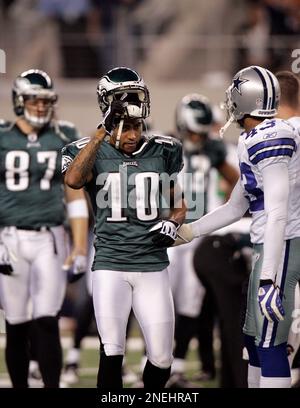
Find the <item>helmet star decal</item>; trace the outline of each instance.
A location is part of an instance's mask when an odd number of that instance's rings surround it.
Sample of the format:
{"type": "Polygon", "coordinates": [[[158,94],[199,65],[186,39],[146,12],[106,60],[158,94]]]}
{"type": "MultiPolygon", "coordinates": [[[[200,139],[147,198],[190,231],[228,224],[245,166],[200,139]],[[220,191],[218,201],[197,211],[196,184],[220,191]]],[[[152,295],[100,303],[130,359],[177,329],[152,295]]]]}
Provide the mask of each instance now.
{"type": "Polygon", "coordinates": [[[236,77],[238,78],[233,79],[233,83],[232,92],[233,92],[235,88],[240,95],[241,95],[241,89],[240,89],[242,84],[249,81],[247,80],[249,79],[243,79],[240,77],[236,77]]]}

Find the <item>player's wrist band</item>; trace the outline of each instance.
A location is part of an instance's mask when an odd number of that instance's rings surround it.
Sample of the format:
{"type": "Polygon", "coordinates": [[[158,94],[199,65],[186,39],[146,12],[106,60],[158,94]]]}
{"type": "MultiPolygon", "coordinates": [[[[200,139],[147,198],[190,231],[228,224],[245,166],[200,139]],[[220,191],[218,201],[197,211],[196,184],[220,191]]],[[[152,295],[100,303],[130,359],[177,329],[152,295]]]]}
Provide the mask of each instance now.
{"type": "Polygon", "coordinates": [[[168,221],[174,224],[177,230],[180,226],[180,224],[176,221],[172,219],[169,219],[168,221]]]}
{"type": "Polygon", "coordinates": [[[78,199],[67,203],[67,207],[68,217],[71,218],[88,218],[88,207],[85,199],[78,199]]]}

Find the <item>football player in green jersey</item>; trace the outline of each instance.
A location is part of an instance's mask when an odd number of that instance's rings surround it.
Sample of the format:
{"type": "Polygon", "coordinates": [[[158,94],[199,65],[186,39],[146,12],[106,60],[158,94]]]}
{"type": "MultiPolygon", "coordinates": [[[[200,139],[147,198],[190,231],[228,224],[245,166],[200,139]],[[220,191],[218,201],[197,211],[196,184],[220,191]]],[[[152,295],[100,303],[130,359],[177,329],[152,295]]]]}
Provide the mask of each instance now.
{"type": "Polygon", "coordinates": [[[72,281],[77,278],[85,271],[87,234],[87,207],[83,191],[67,188],[65,197],[61,174],[61,149],[67,143],[77,139],[78,135],[73,125],[55,119],[55,105],[57,98],[51,78],[44,72],[39,70],[29,70],[19,75],[14,82],[12,95],[14,109],[17,119],[14,123],[3,122],[0,128],[0,299],[5,313],[7,338],[5,355],[8,370],[13,386],[17,388],[24,388],[28,386],[29,342],[29,330],[33,330],[37,346],[37,358],[45,387],[58,387],[62,362],[62,355],[59,337],[58,316],[65,293],[67,271],[72,281]],[[73,250],[68,258],[66,234],[63,225],[65,219],[64,196],[66,200],[73,238],[73,250]]]}
{"type": "Polygon", "coordinates": [[[174,310],[167,270],[168,263],[167,248],[175,241],[177,229],[184,219],[186,210],[182,194],[177,192],[176,177],[182,166],[182,150],[180,142],[170,137],[162,136],[142,137],[142,121],[150,114],[150,101],[148,89],[138,73],[125,67],[119,67],[110,71],[100,79],[97,90],[99,105],[104,117],[96,135],[92,138],[73,143],[64,148],[63,159],[68,167],[65,176],[65,181],[71,188],[80,188],[85,185],[93,198],[96,219],[95,234],[95,254],[92,277],[94,310],[101,342],[100,365],[98,375],[98,387],[109,388],[122,388],[121,368],[125,349],[126,328],[129,314],[132,307],[143,333],[147,351],[147,362],[143,374],[144,388],[163,388],[169,377],[172,355],[174,331],[174,310]],[[161,220],[162,199],[163,191],[165,196],[170,192],[171,211],[168,219],[161,220]],[[168,189],[165,182],[168,178],[172,178],[168,189]]]}

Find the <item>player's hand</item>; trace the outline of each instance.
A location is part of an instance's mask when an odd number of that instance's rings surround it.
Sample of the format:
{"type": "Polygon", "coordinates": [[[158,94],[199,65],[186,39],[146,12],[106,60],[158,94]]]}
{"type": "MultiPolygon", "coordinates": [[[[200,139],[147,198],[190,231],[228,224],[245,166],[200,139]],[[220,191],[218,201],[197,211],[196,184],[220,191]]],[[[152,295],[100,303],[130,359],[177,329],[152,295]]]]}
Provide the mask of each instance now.
{"type": "Polygon", "coordinates": [[[177,236],[173,246],[177,246],[191,242],[195,237],[194,237],[192,229],[190,225],[188,224],[182,224],[178,230],[177,231],[177,236]]]}
{"type": "MultiPolygon", "coordinates": [[[[14,271],[12,261],[18,262],[17,261],[17,257],[12,250],[11,251],[8,245],[6,245],[6,240],[4,239],[5,235],[5,229],[0,231],[0,273],[6,275],[12,275],[14,271]]],[[[15,237],[15,240],[17,240],[17,237],[15,237]]]]}
{"type": "Polygon", "coordinates": [[[11,261],[9,252],[7,248],[4,244],[4,243],[0,241],[0,273],[6,275],[12,275],[13,273],[13,269],[11,261]]]}
{"type": "Polygon", "coordinates": [[[172,220],[163,220],[152,227],[149,231],[149,233],[152,237],[152,241],[155,246],[160,247],[169,247],[173,245],[176,239],[177,233],[177,229],[179,228],[179,224],[176,221],[172,220]]]}
{"type": "Polygon", "coordinates": [[[126,109],[123,102],[119,100],[113,100],[111,104],[106,112],[104,117],[103,120],[99,126],[101,126],[105,129],[107,133],[111,134],[111,133],[119,121],[120,121],[121,117],[125,115],[126,109]]]}
{"type": "Polygon", "coordinates": [[[67,274],[67,278],[69,283],[73,283],[77,281],[81,278],[83,277],[87,270],[87,256],[83,255],[75,254],[71,254],[66,260],[62,268],[67,274]]]}
{"type": "Polygon", "coordinates": [[[275,286],[274,282],[269,279],[267,280],[260,280],[260,284],[258,294],[258,300],[260,309],[262,314],[271,322],[277,322],[284,319],[285,314],[280,296],[279,288],[275,286]]]}

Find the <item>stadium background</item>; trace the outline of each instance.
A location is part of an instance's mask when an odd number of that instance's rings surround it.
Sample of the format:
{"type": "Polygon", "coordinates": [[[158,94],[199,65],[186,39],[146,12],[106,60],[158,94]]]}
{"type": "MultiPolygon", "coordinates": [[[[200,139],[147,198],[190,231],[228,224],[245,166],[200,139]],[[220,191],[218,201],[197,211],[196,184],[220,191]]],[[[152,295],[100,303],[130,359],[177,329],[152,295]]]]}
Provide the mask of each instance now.
{"type": "MultiPolygon", "coordinates": [[[[174,127],[174,109],[179,98],[190,92],[198,92],[208,96],[213,103],[220,103],[233,73],[250,64],[261,65],[274,71],[291,68],[293,62],[292,51],[300,48],[300,0],[216,0],[209,2],[201,0],[0,0],[0,48],[6,52],[6,73],[0,75],[0,117],[12,120],[11,83],[17,74],[29,68],[39,68],[47,71],[54,80],[59,97],[58,116],[75,123],[84,136],[91,135],[99,121],[100,115],[96,100],[97,79],[108,69],[114,66],[129,66],[139,71],[148,84],[151,94],[153,127],[164,133],[170,133],[174,127]]],[[[98,356],[94,341],[86,340],[80,386],[94,386],[98,356]]],[[[129,364],[137,371],[141,352],[139,340],[130,342],[130,348],[139,350],[129,353],[129,364]]],[[[4,335],[0,336],[0,379],[5,386],[7,380],[3,359],[4,335]]],[[[81,291],[79,287],[69,288],[66,312],[72,318],[72,299],[81,291]]],[[[61,320],[62,333],[67,335],[74,322],[70,318],[61,320]]],[[[190,371],[195,370],[194,351],[190,350],[190,371]]],[[[232,141],[236,140],[238,132],[234,130],[226,137],[232,141]]],[[[139,337],[138,331],[135,327],[132,335],[139,337]]],[[[206,386],[216,386],[217,382],[204,384],[206,386]]],[[[218,350],[218,335],[214,347],[218,350]]],[[[66,336],[63,341],[66,346],[69,340],[66,336]]]]}

